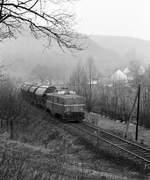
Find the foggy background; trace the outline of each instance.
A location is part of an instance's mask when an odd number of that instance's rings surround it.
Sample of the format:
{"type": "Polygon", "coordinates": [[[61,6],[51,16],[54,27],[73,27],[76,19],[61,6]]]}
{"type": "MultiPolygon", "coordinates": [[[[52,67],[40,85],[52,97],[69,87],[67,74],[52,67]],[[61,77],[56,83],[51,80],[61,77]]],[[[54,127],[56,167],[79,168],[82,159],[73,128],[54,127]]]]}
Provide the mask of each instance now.
{"type": "Polygon", "coordinates": [[[8,39],[0,43],[0,52],[1,62],[7,66],[6,71],[12,76],[10,77],[19,78],[23,81],[39,80],[39,73],[37,76],[37,72],[44,73],[41,71],[48,71],[42,76],[52,82],[57,82],[61,83],[68,80],[69,77],[75,67],[79,62],[84,64],[90,56],[93,60],[99,73],[103,76],[110,76],[118,69],[122,70],[129,66],[130,61],[140,61],[142,65],[146,68],[149,66],[150,60],[150,32],[150,26],[149,19],[150,15],[149,8],[150,3],[146,0],[142,1],[140,0],[124,1],[116,0],[112,1],[108,0],[98,0],[90,1],[80,0],[82,1],[77,1],[70,6],[65,8],[70,8],[76,15],[76,20],[75,29],[79,32],[86,36],[84,50],[80,51],[69,52],[68,50],[62,51],[54,41],[49,49],[44,46],[44,40],[37,40],[32,37],[28,31],[24,31],[17,39],[8,39]]]}

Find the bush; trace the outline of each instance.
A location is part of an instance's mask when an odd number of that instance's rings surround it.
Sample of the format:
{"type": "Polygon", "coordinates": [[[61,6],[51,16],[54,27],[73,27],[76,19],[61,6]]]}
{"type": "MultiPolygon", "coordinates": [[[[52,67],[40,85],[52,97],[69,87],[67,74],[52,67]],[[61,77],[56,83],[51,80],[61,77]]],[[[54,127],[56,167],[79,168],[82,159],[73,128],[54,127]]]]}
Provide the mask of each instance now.
{"type": "Polygon", "coordinates": [[[22,121],[24,118],[25,120],[28,115],[28,112],[29,108],[25,101],[22,98],[17,88],[8,78],[5,82],[5,83],[0,84],[0,122],[1,128],[5,129],[10,132],[10,137],[13,138],[14,134],[14,129],[19,126],[19,127],[23,127],[27,121],[22,121]]]}

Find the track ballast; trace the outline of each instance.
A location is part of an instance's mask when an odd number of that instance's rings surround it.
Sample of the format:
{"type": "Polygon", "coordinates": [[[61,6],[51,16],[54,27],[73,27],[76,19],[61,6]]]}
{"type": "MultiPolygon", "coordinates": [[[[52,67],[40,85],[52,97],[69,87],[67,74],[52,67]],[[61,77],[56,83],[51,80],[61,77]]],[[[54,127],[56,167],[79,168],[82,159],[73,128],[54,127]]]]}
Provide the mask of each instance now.
{"type": "Polygon", "coordinates": [[[149,169],[150,167],[150,149],[143,147],[142,146],[135,143],[122,138],[109,132],[91,124],[86,122],[84,122],[80,123],[74,124],[76,123],[69,124],[73,127],[77,129],[81,132],[83,132],[92,137],[96,139],[97,143],[97,147],[98,146],[100,145],[99,141],[102,141],[106,143],[107,144],[111,145],[111,147],[117,150],[118,150],[124,154],[128,155],[129,159],[131,159],[139,163],[143,166],[144,164],[144,168],[149,169]]]}

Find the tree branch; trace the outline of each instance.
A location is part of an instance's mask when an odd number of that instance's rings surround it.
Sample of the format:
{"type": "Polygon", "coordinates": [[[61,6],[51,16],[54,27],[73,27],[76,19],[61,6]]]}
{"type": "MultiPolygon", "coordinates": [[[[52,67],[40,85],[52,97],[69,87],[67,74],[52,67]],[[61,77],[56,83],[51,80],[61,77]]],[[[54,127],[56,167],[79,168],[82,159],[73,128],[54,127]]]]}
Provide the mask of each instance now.
{"type": "MultiPolygon", "coordinates": [[[[81,50],[82,49],[79,44],[77,45],[75,41],[75,40],[79,40],[80,42],[81,35],[74,32],[73,32],[72,28],[73,16],[72,14],[63,13],[51,14],[46,13],[46,11],[42,10],[42,3],[44,3],[40,0],[27,0],[25,1],[21,0],[17,0],[18,3],[14,3],[9,0],[5,1],[6,0],[2,0],[0,4],[0,16],[1,14],[0,23],[0,29],[3,33],[5,28],[2,30],[1,28],[6,27],[7,27],[7,32],[5,35],[8,33],[8,37],[14,36],[15,32],[20,30],[19,29],[23,26],[24,26],[24,22],[28,24],[33,35],[37,38],[43,37],[47,39],[50,45],[51,39],[55,39],[60,47],[65,46],[66,48],[75,49],[81,50]],[[15,24],[12,27],[11,23],[15,24]],[[1,26],[4,24],[6,26],[1,26]]],[[[71,1],[69,0],[64,0],[67,1],[71,1]]]]}

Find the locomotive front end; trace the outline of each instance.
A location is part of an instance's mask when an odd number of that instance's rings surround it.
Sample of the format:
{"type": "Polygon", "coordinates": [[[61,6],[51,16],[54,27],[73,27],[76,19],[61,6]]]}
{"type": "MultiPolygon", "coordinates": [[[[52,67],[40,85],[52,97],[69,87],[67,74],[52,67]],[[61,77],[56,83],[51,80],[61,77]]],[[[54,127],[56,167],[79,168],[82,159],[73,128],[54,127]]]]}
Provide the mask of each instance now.
{"type": "Polygon", "coordinates": [[[73,96],[69,96],[65,98],[64,109],[65,109],[64,113],[64,117],[63,118],[69,121],[69,120],[76,121],[82,121],[84,119],[85,105],[85,101],[84,97],[83,97],[76,95],[71,95],[73,96]]]}

